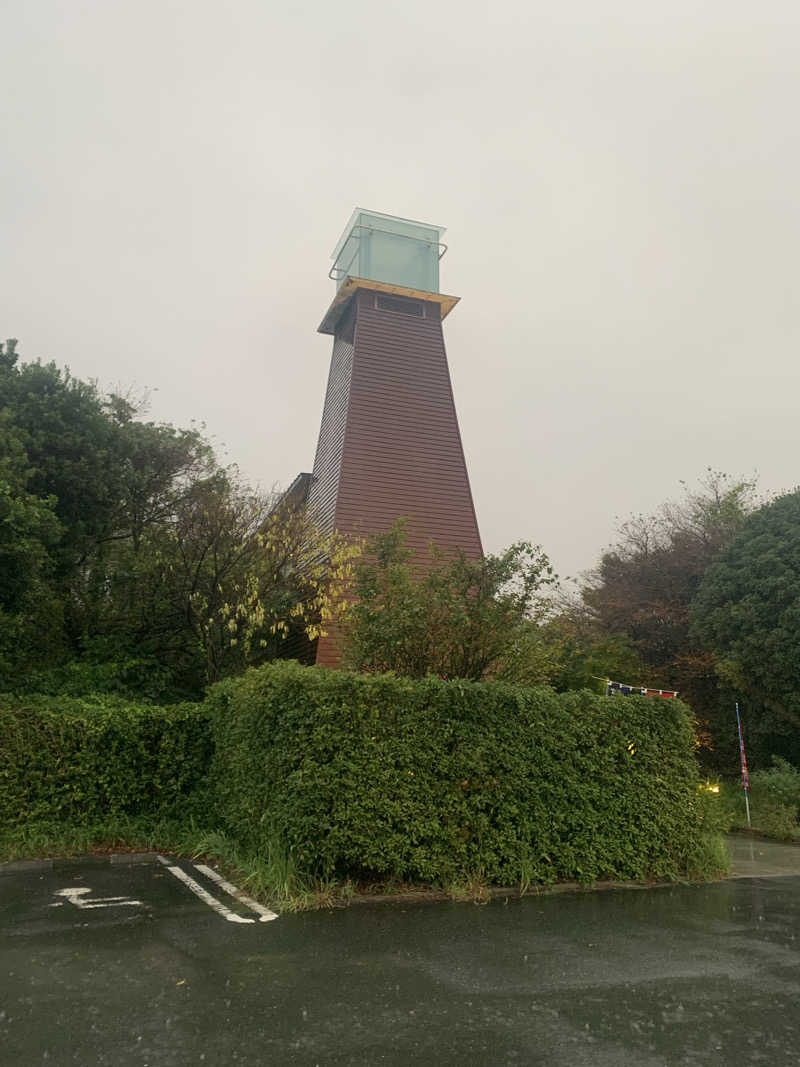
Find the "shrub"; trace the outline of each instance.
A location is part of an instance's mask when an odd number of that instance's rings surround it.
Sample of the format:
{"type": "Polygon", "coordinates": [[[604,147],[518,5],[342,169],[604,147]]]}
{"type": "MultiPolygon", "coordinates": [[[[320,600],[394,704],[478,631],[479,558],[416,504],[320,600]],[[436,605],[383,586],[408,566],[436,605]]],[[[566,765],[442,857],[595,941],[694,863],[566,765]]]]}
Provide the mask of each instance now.
{"type": "Polygon", "coordinates": [[[753,829],[768,837],[788,841],[800,835],[796,808],[770,800],[766,800],[755,807],[751,814],[753,829]]]}
{"type": "Polygon", "coordinates": [[[354,565],[354,599],[339,616],[339,628],[344,641],[344,665],[373,674],[389,671],[417,679],[432,675],[448,679],[480,679],[501,677],[510,681],[549,679],[556,665],[533,620],[542,618],[548,609],[541,591],[555,581],[549,561],[540,548],[523,541],[513,545],[500,555],[468,559],[463,552],[449,553],[432,543],[423,570],[406,544],[406,519],[399,519],[388,531],[374,535],[354,565]]]}
{"type": "Polygon", "coordinates": [[[132,704],[112,697],[82,700],[43,696],[20,698],[0,696],[0,827],[7,829],[33,822],[86,822],[117,814],[165,815],[190,802],[198,803],[198,788],[205,782],[212,753],[207,714],[202,706],[187,704],[164,707],[132,704]]]}
{"type": "Polygon", "coordinates": [[[750,777],[751,789],[754,799],[766,799],[793,809],[797,812],[800,807],[800,772],[785,760],[774,756],[772,760],[773,766],[766,770],[755,770],[750,777]]]}
{"type": "MultiPolygon", "coordinates": [[[[779,757],[773,757],[773,765],[770,769],[754,771],[750,776],[750,809],[752,829],[767,836],[782,840],[800,839],[800,824],[797,819],[800,808],[800,771],[779,757]]],[[[730,811],[732,823],[740,830],[748,827],[743,791],[739,782],[732,783],[726,789],[726,804],[730,811]]]]}
{"type": "Polygon", "coordinates": [[[558,879],[673,877],[703,870],[711,853],[707,804],[699,794],[688,710],[680,702],[638,697],[612,699],[584,692],[562,694],[501,684],[402,678],[275,664],[213,686],[208,698],[216,744],[213,778],[221,818],[236,838],[261,854],[286,854],[302,876],[377,876],[444,884],[476,877],[498,884],[549,882],[558,879]]]}

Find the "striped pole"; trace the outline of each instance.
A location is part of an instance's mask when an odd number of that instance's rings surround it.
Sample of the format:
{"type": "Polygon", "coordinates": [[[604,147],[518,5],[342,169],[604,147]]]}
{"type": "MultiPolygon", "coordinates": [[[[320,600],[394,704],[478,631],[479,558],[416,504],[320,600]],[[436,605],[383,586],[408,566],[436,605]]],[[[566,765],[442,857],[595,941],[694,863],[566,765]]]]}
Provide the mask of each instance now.
{"type": "Polygon", "coordinates": [[[751,823],[749,803],[749,778],[741,722],[739,707],[739,703],[735,702],[740,753],[742,786],[744,790],[746,809],[746,815],[748,828],[751,828],[751,823]]]}

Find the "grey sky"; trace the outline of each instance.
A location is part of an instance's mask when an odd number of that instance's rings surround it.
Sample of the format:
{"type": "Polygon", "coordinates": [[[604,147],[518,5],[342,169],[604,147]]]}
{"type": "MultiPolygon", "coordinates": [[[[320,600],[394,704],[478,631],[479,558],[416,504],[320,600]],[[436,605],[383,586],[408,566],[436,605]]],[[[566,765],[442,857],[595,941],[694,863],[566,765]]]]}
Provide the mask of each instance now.
{"type": "Polygon", "coordinates": [[[77,376],[153,389],[151,417],[182,424],[201,419],[253,481],[285,483],[313,463],[331,344],[315,330],[334,292],[327,275],[331,250],[355,204],[448,226],[441,289],[463,297],[444,327],[462,433],[484,545],[494,551],[521,537],[541,542],[563,575],[589,567],[612,535],[615,516],[652,508],[710,465],[735,473],[758,471],[765,490],[798,483],[798,276],[800,159],[796,110],[800,92],[800,4],[793,2],[499,2],[277,4],[258,0],[123,0],[5,0],[0,9],[0,336],[18,336],[23,357],[66,362],[77,376]]]}

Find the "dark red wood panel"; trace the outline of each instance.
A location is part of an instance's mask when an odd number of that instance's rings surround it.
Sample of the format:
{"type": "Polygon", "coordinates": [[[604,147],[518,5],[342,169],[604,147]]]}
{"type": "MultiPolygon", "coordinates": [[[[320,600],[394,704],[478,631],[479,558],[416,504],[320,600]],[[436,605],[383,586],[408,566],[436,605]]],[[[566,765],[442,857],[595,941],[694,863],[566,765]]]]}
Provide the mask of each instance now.
{"type": "MultiPolygon", "coordinates": [[[[375,293],[364,288],[356,293],[352,348],[341,336],[336,339],[309,504],[320,525],[362,537],[388,528],[400,516],[408,517],[408,542],[419,566],[424,566],[431,540],[446,549],[462,549],[469,557],[480,557],[482,550],[456,414],[438,305],[425,302],[425,316],[378,308],[375,293]]],[[[316,662],[334,666],[338,658],[334,634],[319,641],[316,662]]]]}

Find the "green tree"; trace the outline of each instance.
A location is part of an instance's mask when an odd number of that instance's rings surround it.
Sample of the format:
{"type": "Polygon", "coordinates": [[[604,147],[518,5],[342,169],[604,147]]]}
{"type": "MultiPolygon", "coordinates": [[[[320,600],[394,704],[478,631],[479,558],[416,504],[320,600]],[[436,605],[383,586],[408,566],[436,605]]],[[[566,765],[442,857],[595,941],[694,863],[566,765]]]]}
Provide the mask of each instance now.
{"type": "Polygon", "coordinates": [[[619,633],[605,633],[598,627],[594,618],[581,602],[563,604],[541,629],[541,636],[551,647],[553,660],[557,665],[552,674],[551,685],[559,692],[588,689],[598,692],[604,692],[604,680],[609,678],[635,685],[646,682],[647,670],[640,655],[627,635],[619,633]]]}
{"type": "Polygon", "coordinates": [[[156,699],[199,695],[207,682],[282,653],[293,634],[315,635],[335,605],[351,549],[334,539],[320,539],[303,515],[275,505],[274,496],[254,492],[242,483],[234,468],[221,468],[202,428],[180,429],[143,420],[144,406],[120,395],[103,396],[94,384],[82,382],[52,364],[19,364],[15,341],[0,347],[0,687],[34,686],[48,692],[68,691],[76,695],[96,689],[156,699]]]}
{"type": "Polygon", "coordinates": [[[135,553],[130,545],[119,570],[109,573],[111,614],[108,633],[117,628],[134,637],[136,648],[171,668],[184,691],[197,693],[206,684],[283,654],[293,634],[316,636],[344,575],[352,552],[338,538],[320,537],[304,512],[277,507],[275,495],[256,493],[240,482],[231,468],[199,481],[175,502],[169,522],[153,523],[146,529],[135,553]],[[125,617],[119,615],[119,604],[128,602],[132,607],[125,617]]]}
{"type": "Polygon", "coordinates": [[[178,429],[171,425],[138,421],[140,409],[123,398],[112,394],[106,403],[107,412],[119,429],[116,445],[117,473],[117,492],[113,514],[113,539],[128,539],[136,552],[146,529],[154,525],[171,521],[181,501],[193,493],[194,487],[215,475],[219,468],[211,445],[200,428],[178,429]]]}
{"type": "Polygon", "coordinates": [[[16,341],[8,341],[0,356],[0,392],[4,412],[11,422],[27,457],[28,469],[27,491],[38,497],[53,500],[55,511],[61,525],[61,537],[56,554],[59,573],[70,574],[91,551],[96,543],[112,531],[114,506],[118,490],[119,465],[117,443],[120,429],[104,410],[104,402],[95,385],[73,378],[68,370],[61,370],[53,363],[18,364],[16,341]]]}
{"type": "Polygon", "coordinates": [[[405,543],[404,520],[400,520],[388,531],[377,535],[367,544],[364,555],[355,562],[354,598],[340,622],[344,638],[344,661],[356,670],[376,672],[390,671],[417,678],[432,674],[445,678],[479,679],[497,677],[523,681],[544,681],[549,662],[545,649],[531,638],[531,625],[545,613],[544,589],[554,581],[552,569],[542,550],[522,541],[499,555],[473,560],[458,552],[449,555],[432,545],[430,559],[423,570],[416,566],[405,543]]]}
{"type": "Polygon", "coordinates": [[[755,505],[755,483],[708,470],[695,492],[684,486],[684,497],[676,503],[667,503],[653,516],[634,516],[620,527],[618,543],[604,555],[581,589],[582,602],[591,614],[598,638],[624,635],[644,667],[647,685],[678,689],[697,715],[707,758],[718,733],[714,725],[720,706],[719,682],[713,652],[690,632],[690,606],[710,565],[737,534],[755,505]]]}
{"type": "Polygon", "coordinates": [[[52,553],[61,536],[61,526],[55,513],[55,500],[51,497],[42,498],[28,491],[29,469],[25,451],[6,411],[0,411],[0,687],[43,655],[52,654],[58,648],[60,637],[60,604],[50,588],[54,562],[52,553]]]}
{"type": "Polygon", "coordinates": [[[719,677],[743,703],[750,751],[755,762],[765,766],[773,753],[795,763],[800,762],[800,492],[790,492],[751,514],[737,535],[707,571],[692,606],[693,636],[716,654],[719,677]]]}
{"type": "MultiPolygon", "coordinates": [[[[98,645],[98,639],[111,632],[124,647],[126,636],[141,649],[144,637],[140,623],[150,590],[142,582],[142,573],[149,565],[146,555],[162,536],[174,534],[189,502],[200,494],[229,493],[226,479],[218,467],[211,446],[199,429],[181,430],[167,424],[137,421],[137,407],[114,395],[104,404],[109,419],[117,429],[114,441],[114,492],[109,504],[107,525],[92,541],[65,582],[73,633],[81,649],[98,645]]],[[[163,633],[163,627],[150,612],[149,623],[153,633],[163,633]]]]}

